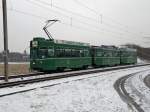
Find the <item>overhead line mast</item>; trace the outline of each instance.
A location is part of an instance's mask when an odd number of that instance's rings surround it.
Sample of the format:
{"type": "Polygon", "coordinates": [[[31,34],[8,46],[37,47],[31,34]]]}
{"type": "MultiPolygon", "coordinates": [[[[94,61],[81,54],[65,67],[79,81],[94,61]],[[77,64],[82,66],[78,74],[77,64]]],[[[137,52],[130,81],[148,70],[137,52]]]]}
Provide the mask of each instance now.
{"type": "Polygon", "coordinates": [[[3,14],[3,25],[4,39],[4,69],[5,81],[8,81],[8,37],[7,24],[7,4],[6,0],[2,0],[2,4],[3,14]]]}

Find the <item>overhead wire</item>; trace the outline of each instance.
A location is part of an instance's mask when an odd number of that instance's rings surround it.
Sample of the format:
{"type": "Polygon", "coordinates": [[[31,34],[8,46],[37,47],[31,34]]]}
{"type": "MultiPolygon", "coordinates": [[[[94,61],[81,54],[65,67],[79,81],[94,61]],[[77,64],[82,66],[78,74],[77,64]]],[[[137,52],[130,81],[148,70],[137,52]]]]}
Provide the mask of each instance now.
{"type": "MultiPolygon", "coordinates": [[[[46,17],[34,14],[22,11],[15,9],[14,10],[8,9],[10,11],[18,13],[25,15],[34,17],[35,18],[47,20],[49,18],[47,17],[46,17]]],[[[74,25],[70,26],[70,24],[69,23],[61,22],[60,23],[64,25],[65,25],[76,28],[80,29],[84,30],[82,29],[95,32],[100,33],[102,32],[98,31],[86,28],[80,26],[74,25]]]]}
{"type": "MultiPolygon", "coordinates": [[[[54,4],[51,5],[50,3],[47,2],[45,2],[41,0],[32,0],[32,1],[31,0],[26,0],[29,1],[33,3],[33,1],[36,1],[44,5],[48,5],[48,6],[51,6],[55,8],[56,8],[62,11],[79,16],[79,17],[82,17],[87,19],[93,21],[93,22],[99,23],[99,21],[97,19],[94,19],[95,18],[87,17],[77,13],[68,10],[57,6],[57,5],[54,4]]],[[[116,29],[118,29],[124,31],[124,33],[127,33],[133,36],[133,35],[135,36],[138,37],[139,35],[132,33],[127,30],[128,29],[120,28],[120,27],[116,27],[116,26],[109,24],[104,21],[103,22],[103,24],[110,27],[110,26],[116,29]]],[[[35,3],[35,2],[34,3],[35,3]]],[[[96,12],[95,12],[96,13],[96,12]]],[[[140,37],[141,37],[141,36],[140,37]]]]}
{"type": "MultiPolygon", "coordinates": [[[[40,4],[37,4],[37,3],[33,2],[33,0],[32,1],[31,0],[25,0],[32,3],[32,4],[37,5],[43,8],[47,8],[40,5],[40,4]]],[[[45,5],[47,5],[50,6],[52,4],[47,3],[40,0],[34,0],[34,1],[37,1],[45,5]]],[[[69,12],[69,13],[72,13],[71,11],[64,10],[63,8],[59,8],[61,11],[69,12]]],[[[66,16],[66,15],[62,14],[61,15],[66,16]]],[[[107,25],[108,26],[108,24],[105,23],[105,25],[107,25]]],[[[80,15],[80,17],[84,17],[80,15]]],[[[54,5],[52,5],[54,7],[54,5]]],[[[111,25],[109,25],[110,27],[111,25]]],[[[56,9],[56,6],[55,6],[56,9]]],[[[60,12],[59,13],[60,14],[60,12]]],[[[58,7],[57,7],[58,8],[58,7]]],[[[56,11],[55,11],[56,12],[56,11]]],[[[57,13],[58,13],[58,12],[57,13]]],[[[73,14],[74,14],[74,13],[73,14]]],[[[125,32],[124,32],[125,33],[125,32]]],[[[120,34],[120,33],[119,34],[120,34]]]]}
{"type": "MultiPolygon", "coordinates": [[[[122,33],[118,33],[118,34],[109,30],[106,30],[106,29],[101,29],[103,32],[104,33],[104,31],[107,32],[107,35],[109,33],[110,36],[110,33],[112,33],[112,35],[111,36],[116,35],[118,37],[122,36],[122,33]],[[117,34],[117,35],[116,34],[117,34]]],[[[40,17],[41,18],[41,16],[38,16],[34,14],[30,14],[26,12],[23,12],[18,10],[14,10],[15,12],[23,13],[27,15],[30,15],[30,16],[36,16],[36,17],[40,17]]],[[[85,28],[80,26],[80,28],[85,30],[85,29],[88,29],[89,30],[89,28],[85,28]]],[[[92,26],[86,23],[84,23],[82,22],[84,24],[91,26],[92,26]]],[[[76,25],[76,26],[75,25],[73,27],[78,27],[79,28],[79,26],[76,25]]],[[[91,30],[91,31],[99,32],[99,31],[91,30]]],[[[69,17],[67,16],[67,17],[69,17]]],[[[80,21],[81,22],[81,21],[80,21]]],[[[65,23],[64,23],[65,24],[65,23]]],[[[96,29],[97,29],[97,28],[96,29]]],[[[102,33],[102,32],[101,32],[102,33]]],[[[105,33],[106,34],[106,33],[105,33]]]]}
{"type": "MultiPolygon", "coordinates": [[[[12,9],[14,10],[8,9],[11,11],[19,13],[30,16],[42,19],[47,19],[47,17],[45,17],[38,15],[26,12],[18,10],[14,8],[12,9]]],[[[115,34],[115,33],[105,29],[105,30],[103,28],[102,32],[95,30],[90,30],[92,29],[89,30],[89,28],[85,28],[80,26],[74,25],[70,26],[76,28],[80,29],[78,28],[82,29],[90,31],[93,31],[99,33],[104,33],[104,31],[107,31],[107,33],[110,33],[115,34]]],[[[69,25],[69,26],[71,25],[66,23],[60,22],[65,25],[69,25]]],[[[92,25],[82,22],[83,24],[90,25],[90,26],[92,25]]],[[[122,33],[119,33],[119,38],[121,34],[122,33]]],[[[96,27],[95,27],[96,29],[98,28],[96,27]]],[[[68,17],[70,16],[65,16],[68,17]]],[[[109,35],[111,34],[107,34],[109,35]]],[[[74,19],[73,18],[73,20],[74,20],[74,19]]],[[[81,22],[81,21],[80,20],[80,22],[81,22]]],[[[112,34],[112,36],[113,36],[113,35],[112,34]]]]}
{"type": "Polygon", "coordinates": [[[102,13],[97,12],[97,11],[91,8],[90,8],[84,4],[80,2],[77,0],[72,0],[75,2],[85,8],[91,11],[92,12],[93,12],[98,15],[102,15],[102,13]]]}
{"type": "MultiPolygon", "coordinates": [[[[13,10],[14,12],[21,13],[26,15],[33,16],[33,17],[37,17],[37,18],[43,18],[43,17],[39,16],[39,15],[32,14],[27,12],[23,12],[23,11],[17,10],[15,9],[13,10]]],[[[101,29],[103,32],[100,33],[104,33],[104,31],[106,32],[107,31],[107,33],[108,35],[114,36],[114,35],[120,38],[120,35],[123,35],[121,33],[118,33],[119,35],[116,35],[116,33],[109,30],[106,30],[106,29],[101,29]],[[112,34],[110,34],[111,32],[112,34]],[[109,33],[109,34],[108,33],[109,33]]],[[[85,28],[80,26],[74,25],[70,27],[78,28],[79,29],[79,28],[83,30],[88,30],[88,31],[96,32],[99,33],[99,31],[96,30],[92,30],[88,28],[85,28]]],[[[90,24],[84,23],[82,22],[82,23],[91,26],[90,24]]],[[[67,23],[62,23],[66,25],[69,25],[67,23]]],[[[47,19],[44,17],[44,19],[47,19]]],[[[68,17],[68,16],[67,16],[68,17]]],[[[80,21],[81,22],[81,21],[80,21]]],[[[96,28],[97,29],[97,28],[96,28]]],[[[106,34],[106,33],[105,33],[106,34]]]]}
{"type": "Polygon", "coordinates": [[[13,10],[7,9],[10,11],[22,14],[29,16],[35,17],[36,18],[43,19],[47,20],[48,18],[49,17],[45,17],[31,13],[22,11],[19,10],[14,8],[13,10]]]}
{"type": "MultiPolygon", "coordinates": [[[[21,11],[17,9],[14,8],[12,11],[9,7],[8,10],[9,11],[18,13],[29,16],[40,19],[41,20],[42,19],[47,20],[49,18],[47,17],[46,17],[35,14],[23,11],[21,11]]],[[[88,28],[85,28],[73,25],[70,27],[81,28],[79,29],[84,29],[84,30],[88,28]]],[[[69,26],[71,25],[69,23],[61,22],[61,24],[69,26]]],[[[94,32],[101,33],[97,31],[96,31],[94,32]]],[[[90,31],[89,28],[88,31],[90,31]]],[[[92,31],[94,31],[93,29],[92,31]]],[[[0,6],[0,8],[1,8],[1,7],[0,6]]]]}
{"type": "MultiPolygon", "coordinates": [[[[114,23],[119,25],[120,27],[121,25],[123,29],[128,29],[129,26],[125,25],[121,24],[123,23],[118,22],[115,20],[107,16],[108,17],[105,16],[101,13],[98,12],[91,8],[90,8],[78,0],[72,0],[81,6],[96,14],[97,15],[103,15],[103,18],[108,19],[106,20],[110,20],[114,23]]],[[[138,35],[141,35],[141,33],[135,33],[128,31],[127,32],[138,35]]]]}
{"type": "MultiPolygon", "coordinates": [[[[39,6],[42,7],[42,5],[39,4],[37,4],[38,1],[40,3],[44,5],[47,5],[47,6],[52,6],[53,8],[56,8],[56,9],[60,10],[66,13],[69,13],[72,14],[73,16],[75,15],[79,17],[83,18],[88,20],[91,20],[91,21],[97,21],[98,20],[87,16],[85,16],[75,12],[73,12],[63,8],[60,7],[54,4],[51,5],[51,3],[48,3],[40,0],[26,0],[28,2],[32,3],[31,3],[39,6]],[[36,2],[33,2],[33,1],[36,1],[36,2]]],[[[58,11],[55,11],[56,13],[58,13],[58,11]]],[[[64,15],[67,16],[67,15],[63,14],[64,15]]],[[[60,13],[62,15],[62,13],[60,13]]],[[[46,8],[46,7],[45,7],[46,8]]],[[[50,9],[50,8],[49,9],[50,9]]],[[[54,11],[54,10],[53,10],[54,11]]],[[[69,17],[70,17],[70,16],[69,17]]]]}
{"type": "MultiPolygon", "coordinates": [[[[40,0],[34,0],[34,1],[37,1],[43,4],[45,4],[45,5],[51,5],[52,7],[54,7],[62,11],[65,11],[65,12],[72,13],[73,15],[76,15],[94,21],[94,22],[99,22],[97,19],[91,18],[91,17],[83,16],[83,15],[70,11],[60,7],[56,6],[56,5],[52,4],[52,0],[51,0],[51,3],[50,4],[46,2],[40,0]]],[[[97,11],[94,10],[94,9],[92,9],[77,0],[72,0],[90,10],[90,11],[94,12],[95,14],[99,14],[97,11]]],[[[111,26],[115,28],[113,25],[108,24],[108,23],[104,22],[105,25],[107,25],[107,26],[111,26]]],[[[32,2],[33,3],[32,1],[33,1],[33,0],[31,1],[31,0],[25,0],[29,2],[32,2]]],[[[63,16],[69,17],[69,16],[63,14],[63,16]]],[[[57,12],[56,11],[52,11],[58,13],[58,11],[57,12]]],[[[127,32],[129,33],[130,32],[125,30],[127,32]]],[[[11,5],[12,5],[12,1],[11,1],[11,5]]],[[[119,30],[123,30],[121,28],[119,30]]],[[[39,5],[39,4],[36,4],[36,5],[39,5]]],[[[62,15],[61,13],[59,13],[60,14],[62,15]]],[[[40,6],[41,7],[41,5],[40,6]]],[[[34,3],[35,4],[35,3],[34,3]]],[[[102,15],[102,14],[101,14],[102,15]]]]}
{"type": "MultiPolygon", "coordinates": [[[[14,7],[12,11],[9,7],[8,11],[11,11],[11,12],[16,12],[16,13],[23,14],[23,15],[31,16],[32,17],[40,19],[40,20],[43,19],[43,20],[47,20],[48,19],[48,17],[40,16],[41,15],[33,14],[33,13],[25,12],[25,11],[20,11],[21,10],[15,9],[14,7]]],[[[80,29],[85,31],[87,31],[87,32],[90,31],[90,32],[95,32],[95,33],[104,33],[104,32],[100,32],[101,31],[95,30],[95,29],[89,29],[89,28],[85,28],[77,25],[72,25],[71,27],[70,24],[63,22],[59,23],[63,25],[70,26],[70,27],[76,28],[76,29],[80,29]]],[[[112,35],[107,33],[108,35],[114,36],[113,34],[112,35]]],[[[117,37],[115,36],[115,37],[117,37]]],[[[105,34],[106,34],[106,33],[105,34]]]]}

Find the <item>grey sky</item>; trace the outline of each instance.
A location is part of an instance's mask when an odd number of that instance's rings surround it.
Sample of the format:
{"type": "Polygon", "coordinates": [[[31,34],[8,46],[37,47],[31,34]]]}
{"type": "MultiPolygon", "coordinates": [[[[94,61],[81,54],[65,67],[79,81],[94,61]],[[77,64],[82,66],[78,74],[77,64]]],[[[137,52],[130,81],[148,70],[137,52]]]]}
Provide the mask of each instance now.
{"type": "MultiPolygon", "coordinates": [[[[150,8],[150,0],[81,0],[52,0],[53,5],[70,11],[78,13],[81,15],[86,16],[95,20],[95,21],[87,19],[77,15],[65,12],[55,7],[48,5],[51,3],[51,0],[39,0],[44,2],[39,3],[38,0],[8,0],[8,19],[9,41],[9,47],[10,51],[18,51],[23,52],[24,49],[28,49],[29,42],[33,37],[38,36],[44,36],[47,38],[42,29],[45,23],[46,19],[51,19],[58,18],[62,22],[56,24],[49,29],[55,39],[69,40],[76,41],[87,42],[96,45],[106,44],[107,45],[111,44],[118,45],[128,43],[135,43],[143,46],[150,47],[149,41],[150,43],[150,39],[146,38],[141,38],[145,36],[150,36],[150,12],[149,14],[150,8]],[[102,25],[101,23],[100,16],[98,14],[103,14],[102,25]],[[34,18],[33,15],[39,16],[34,18]],[[38,6],[34,4],[38,2],[38,6]],[[94,11],[89,11],[94,8],[94,11]],[[41,4],[47,2],[48,4],[41,4]],[[21,13],[15,11],[21,11],[21,13]],[[98,13],[94,13],[95,10],[98,13]],[[22,13],[26,12],[26,15],[22,13]],[[89,10],[86,6],[90,8],[89,10]],[[72,17],[72,22],[70,21],[72,17]],[[28,13],[30,13],[31,17],[28,13]],[[66,16],[63,15],[68,15],[66,16]]],[[[2,9],[0,15],[0,51],[3,50],[3,46],[2,23],[2,9]]],[[[1,7],[1,2],[0,5],[1,7]]]]}

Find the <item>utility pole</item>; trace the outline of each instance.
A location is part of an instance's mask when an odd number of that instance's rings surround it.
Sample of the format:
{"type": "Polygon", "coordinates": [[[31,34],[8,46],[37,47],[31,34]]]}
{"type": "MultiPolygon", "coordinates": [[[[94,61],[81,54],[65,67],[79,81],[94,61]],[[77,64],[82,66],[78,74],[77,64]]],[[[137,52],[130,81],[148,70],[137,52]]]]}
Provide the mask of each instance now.
{"type": "Polygon", "coordinates": [[[8,81],[8,38],[7,25],[7,5],[6,0],[2,0],[2,4],[3,14],[3,26],[4,40],[4,69],[5,81],[8,81]]]}

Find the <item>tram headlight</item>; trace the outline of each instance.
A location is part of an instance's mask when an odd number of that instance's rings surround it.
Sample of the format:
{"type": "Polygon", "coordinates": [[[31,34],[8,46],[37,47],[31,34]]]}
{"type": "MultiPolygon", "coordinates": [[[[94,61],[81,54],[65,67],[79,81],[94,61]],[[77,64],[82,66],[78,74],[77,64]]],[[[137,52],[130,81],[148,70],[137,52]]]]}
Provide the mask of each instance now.
{"type": "Polygon", "coordinates": [[[32,41],[32,47],[37,47],[38,45],[38,41],[32,41]]]}
{"type": "Polygon", "coordinates": [[[35,65],[35,62],[31,63],[34,65],[35,65]]]}

